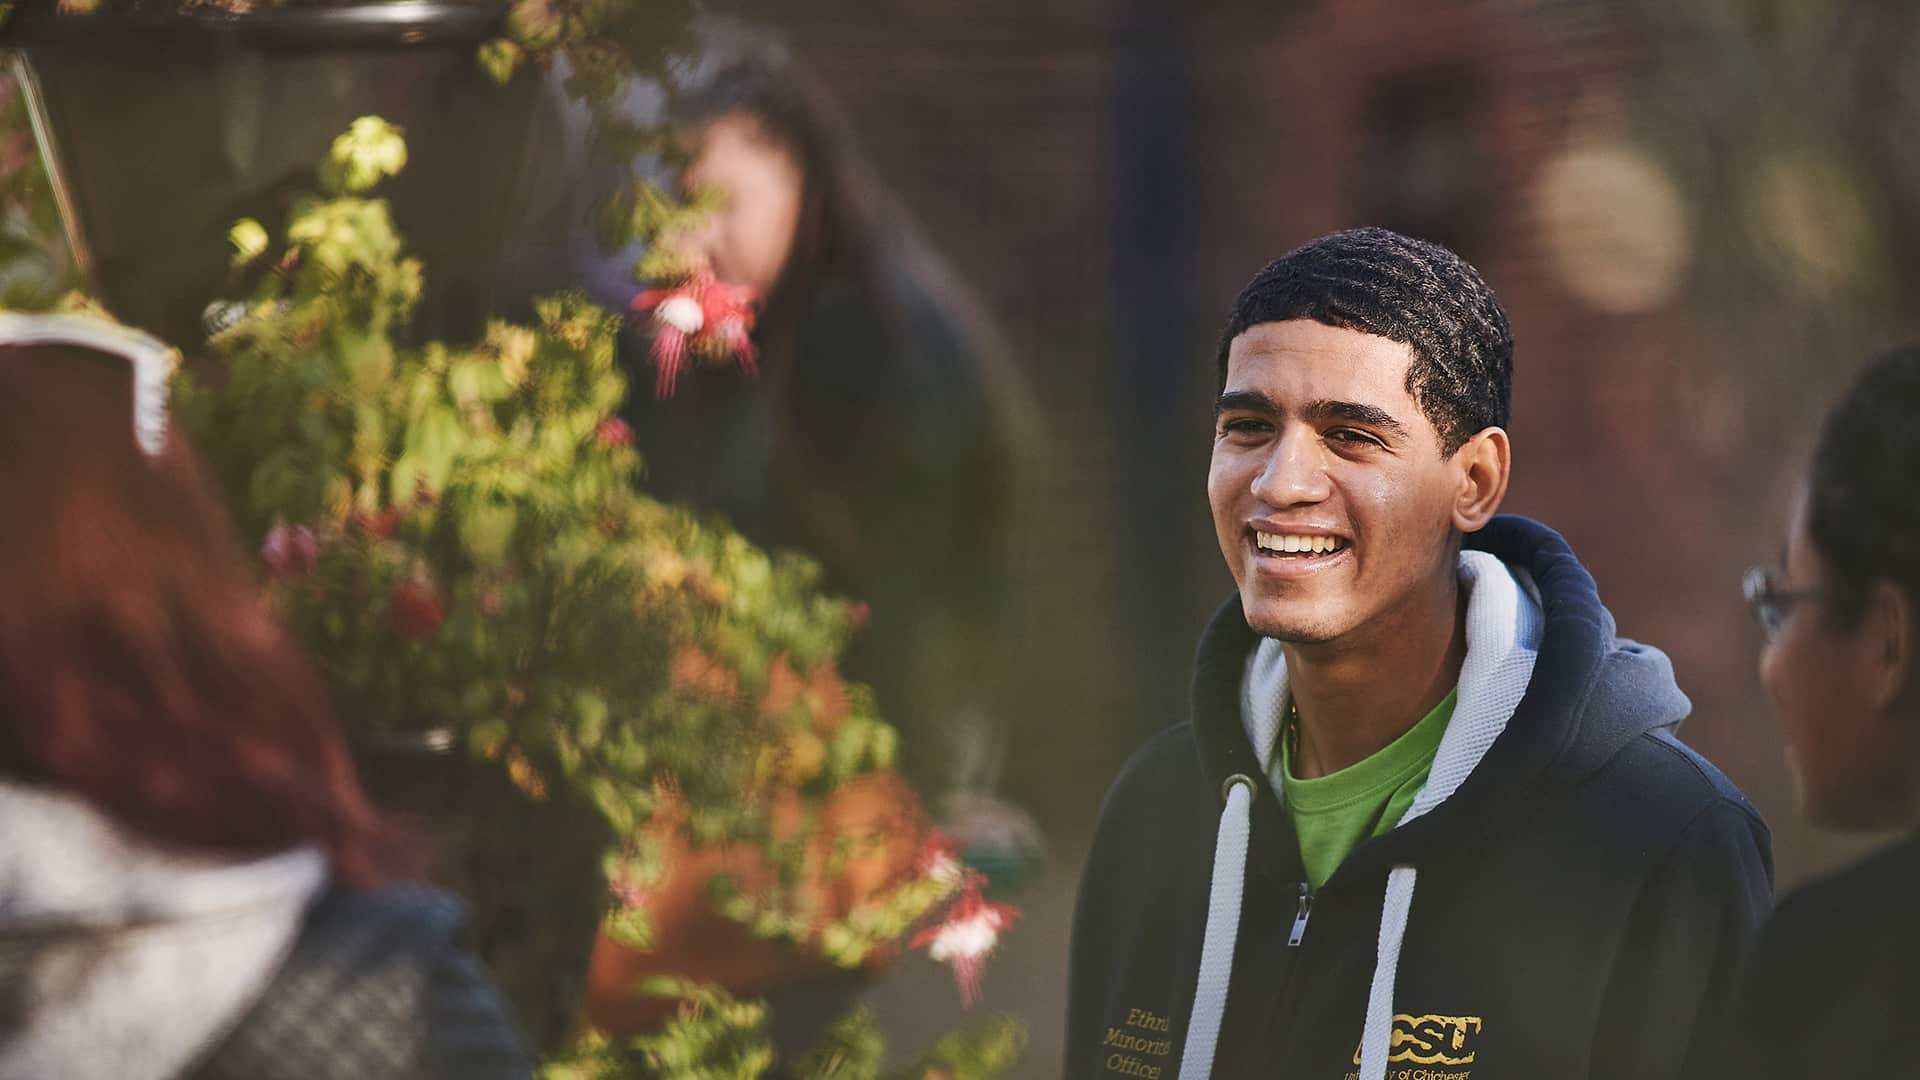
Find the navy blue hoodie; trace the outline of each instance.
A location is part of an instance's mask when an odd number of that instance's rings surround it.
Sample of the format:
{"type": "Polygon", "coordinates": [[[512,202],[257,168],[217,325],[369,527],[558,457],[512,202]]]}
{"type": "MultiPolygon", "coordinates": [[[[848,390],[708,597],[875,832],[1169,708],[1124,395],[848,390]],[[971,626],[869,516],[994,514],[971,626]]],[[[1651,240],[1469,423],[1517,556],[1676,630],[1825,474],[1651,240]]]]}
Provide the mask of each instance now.
{"type": "MultiPolygon", "coordinates": [[[[1466,545],[1495,555],[1538,592],[1537,655],[1511,716],[1457,788],[1426,813],[1358,846],[1316,894],[1310,895],[1289,818],[1269,783],[1251,783],[1250,831],[1229,980],[1210,1075],[1339,1080],[1358,1076],[1363,1026],[1381,957],[1398,957],[1384,969],[1392,1019],[1384,1075],[1392,1080],[1494,1080],[1679,1076],[1713,1048],[1737,964],[1771,901],[1771,842],[1763,821],[1728,780],[1671,734],[1690,707],[1660,652],[1618,639],[1592,580],[1557,533],[1523,518],[1499,517],[1466,545]],[[1389,871],[1418,878],[1397,950],[1381,947],[1389,871]]],[[[1215,833],[1226,834],[1228,778],[1265,776],[1241,718],[1241,685],[1258,640],[1235,598],[1215,615],[1199,644],[1190,720],[1158,735],[1133,757],[1107,796],[1081,888],[1073,938],[1065,1075],[1172,1080],[1182,1069],[1216,871],[1215,833]]]]}

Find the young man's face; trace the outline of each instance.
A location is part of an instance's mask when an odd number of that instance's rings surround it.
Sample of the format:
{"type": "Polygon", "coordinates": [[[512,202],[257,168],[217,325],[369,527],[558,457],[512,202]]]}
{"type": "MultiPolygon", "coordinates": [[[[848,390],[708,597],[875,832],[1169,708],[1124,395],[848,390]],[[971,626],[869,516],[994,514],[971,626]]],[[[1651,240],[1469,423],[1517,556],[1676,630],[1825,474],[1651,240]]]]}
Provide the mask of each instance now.
{"type": "Polygon", "coordinates": [[[1440,437],[1405,386],[1413,352],[1403,343],[1306,319],[1254,325],[1230,343],[1225,386],[1218,406],[1208,492],[1221,550],[1238,584],[1247,621],[1258,634],[1298,643],[1330,642],[1384,618],[1388,623],[1413,598],[1456,571],[1452,519],[1466,480],[1457,461],[1443,456],[1440,437]]]}

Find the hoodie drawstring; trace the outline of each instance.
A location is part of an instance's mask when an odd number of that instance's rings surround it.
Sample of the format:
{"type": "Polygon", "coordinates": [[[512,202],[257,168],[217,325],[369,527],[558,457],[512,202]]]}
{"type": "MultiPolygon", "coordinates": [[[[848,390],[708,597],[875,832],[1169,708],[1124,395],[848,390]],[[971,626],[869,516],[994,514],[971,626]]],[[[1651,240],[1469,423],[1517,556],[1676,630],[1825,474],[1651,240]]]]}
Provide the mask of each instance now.
{"type": "Polygon", "coordinates": [[[1246,864],[1250,836],[1253,780],[1243,774],[1234,774],[1224,783],[1225,803],[1218,828],[1208,908],[1196,994],[1183,1051],[1179,1080],[1205,1080],[1211,1073],[1220,1027],[1224,1014],[1241,911],[1246,864]]]}
{"type": "MultiPolygon", "coordinates": [[[[1241,911],[1251,824],[1252,779],[1237,773],[1225,782],[1226,800],[1218,831],[1197,988],[1178,1080],[1206,1080],[1210,1076],[1224,1014],[1241,911]]],[[[1418,876],[1414,867],[1402,866],[1390,870],[1383,905],[1376,962],[1363,1029],[1359,1074],[1365,1080],[1384,1080],[1394,1018],[1393,994],[1399,956],[1418,876]]]]}
{"type": "Polygon", "coordinates": [[[1394,1012],[1393,995],[1398,962],[1416,884],[1417,870],[1410,866],[1398,866],[1391,870],[1388,877],[1381,918],[1377,956],[1363,1028],[1358,1075],[1365,1080],[1383,1080],[1390,1051],[1394,1012]]]}

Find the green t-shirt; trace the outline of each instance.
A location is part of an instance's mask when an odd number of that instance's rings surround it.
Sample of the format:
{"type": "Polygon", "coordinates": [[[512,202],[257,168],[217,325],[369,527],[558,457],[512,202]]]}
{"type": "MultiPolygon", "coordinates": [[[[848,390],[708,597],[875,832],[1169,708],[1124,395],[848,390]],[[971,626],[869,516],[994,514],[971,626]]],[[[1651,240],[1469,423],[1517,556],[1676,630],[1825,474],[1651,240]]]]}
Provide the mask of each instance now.
{"type": "Polygon", "coordinates": [[[1311,888],[1317,891],[1358,843],[1393,829],[1427,782],[1434,758],[1453,713],[1458,691],[1451,691],[1418,723],[1386,747],[1347,768],[1315,779],[1297,779],[1291,768],[1290,740],[1283,728],[1270,768],[1294,827],[1311,888]]]}

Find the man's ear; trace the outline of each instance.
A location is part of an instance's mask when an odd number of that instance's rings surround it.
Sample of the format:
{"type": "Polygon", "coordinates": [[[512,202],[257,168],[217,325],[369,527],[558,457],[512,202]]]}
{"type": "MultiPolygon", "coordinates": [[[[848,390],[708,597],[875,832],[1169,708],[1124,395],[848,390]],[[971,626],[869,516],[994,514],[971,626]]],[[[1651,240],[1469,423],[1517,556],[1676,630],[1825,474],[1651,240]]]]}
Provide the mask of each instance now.
{"type": "Polygon", "coordinates": [[[1870,589],[1860,623],[1861,645],[1859,657],[1865,688],[1872,703],[1882,710],[1894,707],[1920,689],[1912,686],[1915,656],[1914,603],[1905,590],[1890,580],[1880,580],[1870,589]]]}
{"type": "Polygon", "coordinates": [[[1483,528],[1498,511],[1508,486],[1511,465],[1509,436],[1501,427],[1487,427],[1473,436],[1454,453],[1453,462],[1460,478],[1460,485],[1453,511],[1453,524],[1461,533],[1471,533],[1483,528]]]}

